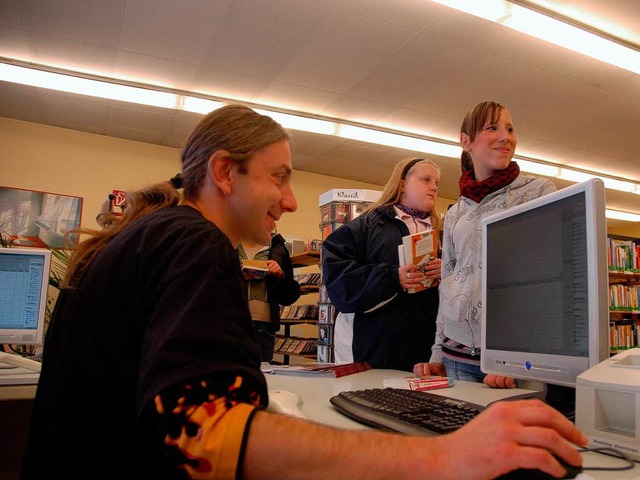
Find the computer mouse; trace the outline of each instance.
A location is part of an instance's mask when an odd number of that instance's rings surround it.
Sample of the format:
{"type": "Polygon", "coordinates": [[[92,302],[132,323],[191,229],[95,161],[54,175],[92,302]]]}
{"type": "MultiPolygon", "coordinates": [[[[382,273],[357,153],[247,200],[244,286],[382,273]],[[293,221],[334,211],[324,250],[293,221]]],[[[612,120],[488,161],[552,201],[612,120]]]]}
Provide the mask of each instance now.
{"type": "Polygon", "coordinates": [[[267,410],[272,412],[281,413],[294,416],[301,418],[307,418],[302,412],[301,408],[303,404],[303,400],[301,396],[292,392],[283,390],[269,390],[268,394],[269,402],[267,410]]]}
{"type": "MultiPolygon", "coordinates": [[[[559,479],[541,470],[535,469],[521,469],[514,470],[498,477],[494,480],[556,480],[559,479]]],[[[567,463],[562,459],[558,457],[555,457],[558,462],[566,469],[566,475],[559,478],[566,479],[573,479],[579,474],[583,472],[583,468],[580,466],[574,466],[567,463]]]]}

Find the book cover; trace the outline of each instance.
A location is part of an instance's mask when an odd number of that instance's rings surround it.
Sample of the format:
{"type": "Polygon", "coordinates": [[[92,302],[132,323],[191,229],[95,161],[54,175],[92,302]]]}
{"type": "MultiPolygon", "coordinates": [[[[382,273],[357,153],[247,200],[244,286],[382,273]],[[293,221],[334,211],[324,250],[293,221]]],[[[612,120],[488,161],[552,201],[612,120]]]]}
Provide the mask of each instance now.
{"type": "Polygon", "coordinates": [[[372,369],[368,362],[357,362],[344,364],[318,363],[313,363],[306,363],[302,365],[277,365],[271,366],[270,373],[278,375],[291,375],[317,377],[336,378],[372,369]]]}
{"type": "Polygon", "coordinates": [[[266,276],[269,270],[268,269],[266,261],[258,260],[243,259],[241,262],[243,271],[248,273],[252,275],[256,278],[262,278],[266,276]]]}
{"type": "Polygon", "coordinates": [[[280,348],[281,353],[282,352],[286,352],[289,347],[293,341],[292,338],[286,338],[284,343],[283,344],[280,348]]]}
{"type": "MultiPolygon", "coordinates": [[[[399,248],[399,256],[400,266],[411,263],[419,269],[423,268],[432,259],[437,257],[438,242],[436,230],[430,230],[408,235],[403,237],[403,241],[399,248]]],[[[407,289],[408,293],[415,293],[430,287],[433,283],[433,279],[428,279],[423,282],[421,287],[407,289]]]]}
{"type": "Polygon", "coordinates": [[[297,347],[295,349],[293,353],[300,354],[302,354],[305,348],[307,347],[308,341],[304,340],[301,340],[297,347]]]}
{"type": "Polygon", "coordinates": [[[285,338],[283,337],[278,337],[274,345],[274,351],[279,351],[285,341],[285,338]]]}
{"type": "Polygon", "coordinates": [[[391,378],[383,380],[383,386],[386,388],[394,388],[420,391],[452,387],[455,383],[453,378],[436,376],[432,376],[427,378],[419,377],[407,377],[391,378]]]}
{"type": "Polygon", "coordinates": [[[298,339],[293,339],[286,351],[288,353],[294,353],[296,348],[297,348],[300,343],[300,340],[298,339]]]}

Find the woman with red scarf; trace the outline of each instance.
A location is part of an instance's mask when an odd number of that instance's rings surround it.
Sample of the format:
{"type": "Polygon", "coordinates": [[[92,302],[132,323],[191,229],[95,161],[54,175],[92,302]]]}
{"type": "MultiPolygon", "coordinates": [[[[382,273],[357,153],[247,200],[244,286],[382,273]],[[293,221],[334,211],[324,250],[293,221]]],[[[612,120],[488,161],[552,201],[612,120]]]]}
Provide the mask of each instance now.
{"type": "Polygon", "coordinates": [[[510,114],[504,106],[495,102],[482,102],[468,112],[461,126],[460,140],[463,151],[461,159],[460,198],[447,212],[444,223],[444,235],[442,247],[442,275],[439,290],[439,307],[436,324],[436,336],[430,363],[417,363],[414,368],[415,375],[445,375],[462,380],[483,382],[493,387],[512,388],[516,385],[514,379],[483,374],[480,369],[481,294],[482,248],[482,221],[483,217],[531,200],[556,190],[555,186],[548,180],[521,174],[517,163],[512,161],[517,142],[515,131],[510,114]]]}

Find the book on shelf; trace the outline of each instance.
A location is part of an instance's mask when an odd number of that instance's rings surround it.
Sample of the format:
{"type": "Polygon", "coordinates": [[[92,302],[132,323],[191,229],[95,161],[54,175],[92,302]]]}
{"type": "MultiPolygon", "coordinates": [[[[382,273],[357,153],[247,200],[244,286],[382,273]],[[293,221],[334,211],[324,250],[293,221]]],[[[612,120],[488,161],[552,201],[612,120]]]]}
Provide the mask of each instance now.
{"type": "MultiPolygon", "coordinates": [[[[438,243],[437,230],[430,230],[408,235],[402,238],[402,244],[398,246],[399,262],[400,266],[411,264],[415,265],[419,270],[425,267],[428,262],[437,257],[438,243]]],[[[422,282],[420,287],[406,289],[408,293],[414,293],[430,288],[434,281],[433,279],[427,279],[422,282]]]]}
{"type": "Polygon", "coordinates": [[[243,259],[241,262],[243,272],[247,272],[256,278],[262,278],[266,276],[269,270],[268,269],[266,261],[260,260],[243,259]]]}
{"type": "Polygon", "coordinates": [[[274,347],[274,352],[280,354],[294,354],[303,355],[316,353],[316,340],[312,339],[298,339],[294,338],[278,337],[274,347]]]}
{"type": "Polygon", "coordinates": [[[437,376],[432,376],[430,377],[401,377],[385,379],[383,381],[383,386],[386,388],[393,388],[420,391],[444,388],[453,387],[455,382],[453,378],[437,376]]]}
{"type": "Polygon", "coordinates": [[[280,350],[286,339],[283,337],[278,337],[274,345],[274,350],[276,351],[280,350]]]}
{"type": "Polygon", "coordinates": [[[270,365],[269,368],[263,369],[263,373],[279,375],[287,375],[317,377],[336,378],[372,369],[368,362],[357,362],[341,364],[323,363],[314,362],[312,363],[306,363],[302,365],[270,365]]]}
{"type": "Polygon", "coordinates": [[[300,340],[298,339],[293,339],[291,343],[288,348],[287,347],[286,353],[294,353],[296,349],[299,345],[300,344],[300,340]]]}

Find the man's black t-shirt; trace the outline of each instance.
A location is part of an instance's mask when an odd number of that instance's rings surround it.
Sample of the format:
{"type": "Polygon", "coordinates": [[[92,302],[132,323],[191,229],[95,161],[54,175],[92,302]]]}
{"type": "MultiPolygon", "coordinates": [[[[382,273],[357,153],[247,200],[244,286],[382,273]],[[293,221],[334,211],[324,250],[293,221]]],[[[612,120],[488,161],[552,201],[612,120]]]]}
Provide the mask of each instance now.
{"type": "Polygon", "coordinates": [[[127,474],[121,466],[131,462],[150,478],[156,469],[160,477],[168,473],[148,433],[140,428],[140,414],[159,392],[168,387],[201,375],[237,373],[254,380],[261,398],[266,399],[266,382],[260,370],[259,351],[249,312],[245,286],[236,252],[226,236],[214,225],[189,206],[167,208],[140,219],[118,235],[101,251],[75,286],[61,292],[45,342],[42,370],[36,396],[32,427],[24,471],[26,476],[35,477],[38,470],[50,476],[60,473],[64,478],[80,477],[93,478],[127,474]],[[76,469],[84,463],[94,465],[90,472],[76,469]]]}

